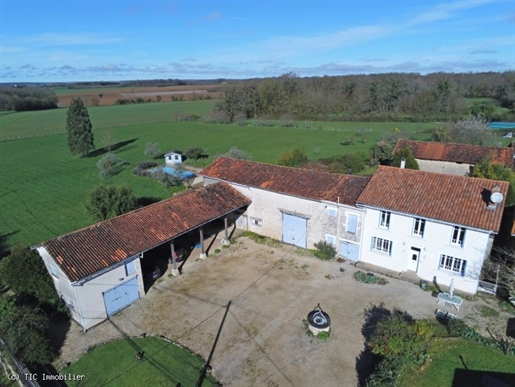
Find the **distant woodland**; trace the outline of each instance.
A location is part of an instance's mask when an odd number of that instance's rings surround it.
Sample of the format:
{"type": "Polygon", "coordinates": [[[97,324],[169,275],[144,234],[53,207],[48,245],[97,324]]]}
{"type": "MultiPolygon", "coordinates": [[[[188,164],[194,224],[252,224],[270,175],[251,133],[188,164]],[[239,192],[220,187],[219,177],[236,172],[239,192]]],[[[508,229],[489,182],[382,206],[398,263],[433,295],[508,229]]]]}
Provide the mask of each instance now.
{"type": "Polygon", "coordinates": [[[515,72],[499,72],[458,74],[435,73],[426,75],[406,73],[300,78],[293,73],[289,73],[276,78],[256,79],[232,82],[226,86],[225,96],[218,104],[218,110],[230,121],[259,117],[281,118],[367,121],[382,120],[436,121],[457,119],[472,115],[480,115],[487,120],[513,120],[515,116],[515,72]],[[468,105],[466,98],[485,98],[468,105]]]}
{"type": "Polygon", "coordinates": [[[192,80],[164,79],[111,82],[87,82],[40,84],[36,88],[25,85],[0,87],[0,110],[11,110],[18,111],[56,108],[58,100],[52,88],[108,88],[148,86],[157,87],[184,85],[217,84],[217,90],[224,91],[223,97],[217,104],[217,112],[221,121],[229,122],[255,118],[265,118],[355,121],[384,121],[388,120],[417,122],[455,120],[472,116],[480,116],[484,119],[496,121],[515,121],[515,71],[506,72],[464,73],[435,73],[424,75],[413,73],[399,73],[339,76],[308,77],[302,78],[293,73],[288,73],[278,77],[228,81],[224,79],[208,80],[192,80]]]}
{"type": "Polygon", "coordinates": [[[57,108],[58,99],[55,93],[49,89],[29,87],[0,87],[0,111],[29,111],[50,109],[57,108]]]}

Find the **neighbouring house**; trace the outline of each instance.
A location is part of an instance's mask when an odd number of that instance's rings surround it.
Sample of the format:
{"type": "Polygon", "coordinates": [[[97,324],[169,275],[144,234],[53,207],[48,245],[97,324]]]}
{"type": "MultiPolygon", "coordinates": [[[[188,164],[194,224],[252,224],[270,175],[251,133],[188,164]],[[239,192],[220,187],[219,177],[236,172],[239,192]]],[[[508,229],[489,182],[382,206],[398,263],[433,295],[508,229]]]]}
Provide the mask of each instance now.
{"type": "Polygon", "coordinates": [[[341,256],[359,262],[361,255],[361,241],[364,225],[363,220],[364,210],[355,207],[355,202],[369,181],[370,177],[326,173],[303,169],[279,166],[224,157],[220,157],[201,172],[207,186],[219,182],[226,182],[253,202],[240,216],[236,223],[237,227],[271,237],[302,248],[313,248],[315,243],[324,240],[334,245],[341,256]]]}
{"type": "MultiPolygon", "coordinates": [[[[244,211],[251,201],[227,184],[221,183],[187,191],[173,197],[45,242],[37,246],[37,250],[43,259],[58,292],[69,308],[72,316],[85,330],[90,328],[139,299],[145,290],[145,265],[146,253],[163,245],[171,256],[170,251],[175,251],[174,245],[187,235],[195,234],[195,240],[199,241],[204,255],[204,230],[212,227],[220,229],[220,223],[224,223],[227,236],[227,224],[233,221],[234,211],[244,211]]],[[[168,261],[168,254],[164,259],[168,261]]]]}
{"type": "Polygon", "coordinates": [[[515,149],[512,147],[488,147],[465,144],[457,144],[434,142],[428,142],[400,139],[397,143],[393,151],[394,156],[400,149],[409,148],[418,163],[420,170],[426,171],[465,176],[469,174],[473,166],[485,157],[489,157],[492,163],[503,165],[510,168],[514,168],[515,164],[515,149]]]}
{"type": "Polygon", "coordinates": [[[365,211],[362,241],[363,245],[361,258],[363,262],[399,272],[411,271],[422,279],[429,281],[435,280],[438,284],[448,286],[452,278],[457,290],[473,294],[477,291],[479,277],[484,260],[490,255],[494,237],[500,228],[508,186],[508,182],[481,179],[408,169],[380,166],[357,200],[356,205],[365,211]]]}
{"type": "Polygon", "coordinates": [[[166,154],[165,155],[165,160],[166,164],[179,164],[183,162],[184,156],[182,152],[177,150],[174,150],[166,154]]]}

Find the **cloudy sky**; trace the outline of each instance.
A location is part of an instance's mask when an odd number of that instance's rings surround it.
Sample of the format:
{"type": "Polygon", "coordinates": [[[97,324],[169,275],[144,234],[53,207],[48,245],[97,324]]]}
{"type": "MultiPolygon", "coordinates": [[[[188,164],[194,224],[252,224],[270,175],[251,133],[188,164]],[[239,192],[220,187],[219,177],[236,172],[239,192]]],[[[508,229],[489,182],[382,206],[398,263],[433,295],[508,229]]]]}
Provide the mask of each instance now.
{"type": "Polygon", "coordinates": [[[71,81],[176,78],[184,79],[237,78],[276,76],[292,71],[300,76],[393,72],[470,72],[515,70],[515,0],[475,0],[471,1],[405,0],[318,1],[274,0],[191,1],[55,0],[0,0],[0,82],[71,81]]]}

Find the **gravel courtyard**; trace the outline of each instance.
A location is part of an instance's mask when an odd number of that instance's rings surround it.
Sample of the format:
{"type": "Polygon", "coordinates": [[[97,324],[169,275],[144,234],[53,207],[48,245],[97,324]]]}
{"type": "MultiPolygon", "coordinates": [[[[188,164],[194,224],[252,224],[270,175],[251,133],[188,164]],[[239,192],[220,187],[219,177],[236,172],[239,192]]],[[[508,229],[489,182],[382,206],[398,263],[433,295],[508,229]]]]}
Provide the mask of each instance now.
{"type": "MultiPolygon", "coordinates": [[[[390,310],[395,307],[405,310],[415,318],[432,317],[437,306],[435,297],[413,284],[393,278],[384,286],[359,283],[351,275],[358,270],[348,263],[328,262],[321,261],[308,252],[286,245],[278,244],[268,245],[258,244],[245,237],[239,237],[235,244],[217,254],[212,253],[205,261],[197,260],[193,254],[186,263],[182,275],[176,278],[162,276],[142,299],[84,334],[78,324],[73,322],[66,338],[59,361],[55,365],[58,370],[69,362],[74,362],[92,346],[126,336],[161,335],[185,346],[207,360],[228,303],[232,301],[212,360],[213,374],[225,386],[356,386],[358,382],[358,369],[366,369],[369,365],[366,359],[357,361],[364,348],[363,324],[365,309],[382,304],[390,310]],[[331,337],[327,342],[307,335],[302,321],[318,303],[331,317],[331,337]]],[[[465,300],[458,316],[476,315],[477,301],[470,302],[465,300]]],[[[218,239],[212,247],[220,246],[218,239]]]]}

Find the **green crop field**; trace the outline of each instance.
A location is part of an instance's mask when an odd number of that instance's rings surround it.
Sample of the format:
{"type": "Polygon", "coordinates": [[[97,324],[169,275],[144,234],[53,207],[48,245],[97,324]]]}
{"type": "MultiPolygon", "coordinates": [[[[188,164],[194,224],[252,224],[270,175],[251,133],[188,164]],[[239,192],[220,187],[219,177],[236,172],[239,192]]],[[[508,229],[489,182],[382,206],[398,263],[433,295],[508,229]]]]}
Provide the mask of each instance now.
{"type": "MultiPolygon", "coordinates": [[[[161,339],[150,337],[119,340],[97,347],[60,373],[67,375],[85,375],[81,381],[67,381],[67,385],[72,386],[174,386],[178,385],[187,386],[193,386],[197,384],[204,361],[185,349],[161,339]],[[137,361],[134,356],[140,351],[144,352],[143,360],[137,361]]],[[[214,386],[214,381],[212,375],[207,374],[202,386],[214,386]]]]}
{"type": "MultiPolygon", "coordinates": [[[[4,251],[16,241],[32,245],[92,224],[93,220],[86,214],[84,204],[87,193],[100,184],[125,184],[131,187],[138,198],[148,197],[159,200],[171,196],[173,192],[150,178],[136,176],[130,173],[137,162],[146,159],[143,153],[147,142],[158,142],[163,152],[197,146],[202,147],[210,157],[202,162],[205,166],[217,155],[227,152],[233,145],[248,152],[255,161],[275,163],[279,154],[288,148],[295,146],[303,147],[311,160],[342,154],[368,150],[387,131],[391,131],[395,127],[410,133],[411,138],[429,139],[428,129],[434,128],[434,124],[392,123],[350,123],[320,122],[314,123],[298,122],[299,128],[260,126],[245,126],[171,121],[125,126],[115,126],[117,121],[123,124],[131,113],[136,118],[147,119],[152,111],[164,111],[163,107],[174,108],[181,105],[181,112],[198,113],[209,110],[209,103],[203,101],[104,107],[89,109],[95,127],[95,118],[104,123],[111,122],[112,128],[94,130],[96,147],[102,147],[103,134],[108,131],[114,143],[127,143],[113,153],[130,163],[120,174],[107,180],[100,179],[96,164],[102,156],[80,158],[69,153],[65,134],[0,142],[0,205],[2,220],[0,224],[0,250],[4,251]],[[351,136],[361,139],[350,146],[341,146],[342,139],[351,136]],[[363,137],[357,137],[356,133],[362,133],[363,137]]],[[[60,111],[64,120],[66,110],[21,113],[44,126],[56,118],[50,115],[60,111]]],[[[11,120],[12,127],[16,131],[28,130],[19,121],[11,120]]],[[[4,121],[17,113],[0,117],[4,121]]],[[[157,160],[164,164],[163,158],[157,160]]]]}

